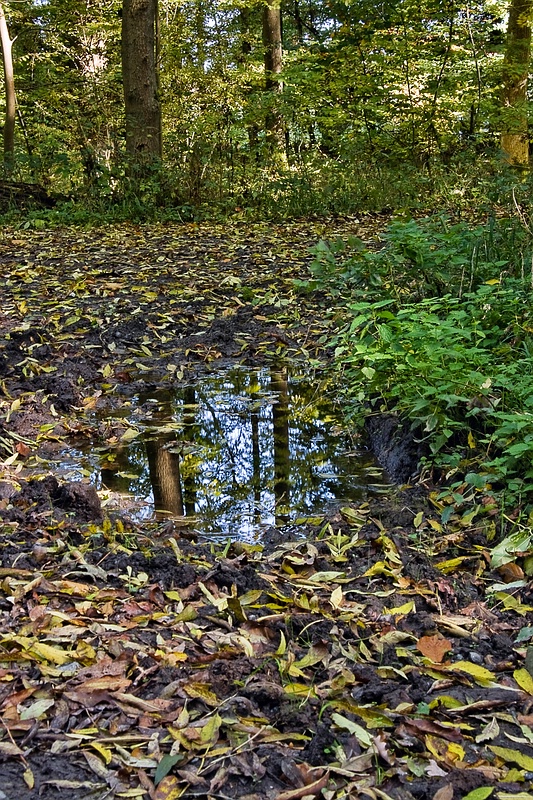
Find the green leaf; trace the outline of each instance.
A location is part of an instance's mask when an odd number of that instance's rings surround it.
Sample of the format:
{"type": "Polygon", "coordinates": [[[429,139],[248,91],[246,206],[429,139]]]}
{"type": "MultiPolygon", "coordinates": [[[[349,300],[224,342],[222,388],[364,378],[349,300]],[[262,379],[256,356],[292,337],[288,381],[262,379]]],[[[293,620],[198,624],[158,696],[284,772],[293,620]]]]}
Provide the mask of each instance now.
{"type": "Polygon", "coordinates": [[[170,771],[174,766],[184,760],[185,756],[184,754],[173,754],[175,755],[166,754],[161,759],[158,764],[155,774],[154,781],[156,787],[161,781],[170,771]]]}
{"type": "Polygon", "coordinates": [[[347,730],[356,737],[360,744],[368,748],[372,743],[372,737],[366,730],[356,723],[337,713],[333,713],[331,717],[333,722],[339,727],[347,730]]]}
{"type": "Polygon", "coordinates": [[[485,787],[480,787],[470,792],[462,798],[464,800],[485,800],[494,792],[494,787],[487,786],[485,787]]]}

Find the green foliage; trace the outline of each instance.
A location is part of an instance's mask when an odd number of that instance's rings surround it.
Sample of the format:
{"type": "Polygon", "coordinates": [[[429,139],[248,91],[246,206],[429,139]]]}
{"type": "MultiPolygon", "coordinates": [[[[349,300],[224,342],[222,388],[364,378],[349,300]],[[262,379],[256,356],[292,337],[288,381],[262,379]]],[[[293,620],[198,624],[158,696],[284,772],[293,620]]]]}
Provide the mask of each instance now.
{"type": "Polygon", "coordinates": [[[502,246],[506,232],[499,229],[493,223],[486,227],[472,228],[464,223],[450,224],[446,217],[438,216],[419,223],[413,220],[392,222],[383,236],[383,244],[369,250],[357,239],[332,243],[321,242],[313,250],[315,257],[310,270],[321,283],[327,282],[333,292],[352,298],[394,298],[400,303],[443,293],[453,289],[460,297],[465,290],[471,290],[485,280],[499,278],[500,272],[509,265],[509,258],[502,258],[502,246]]]}
{"type": "Polygon", "coordinates": [[[489,170],[487,162],[497,140],[501,50],[503,43],[497,5],[482,0],[473,4],[466,14],[434,0],[395,0],[387,5],[363,0],[348,4],[303,0],[295,5],[283,4],[283,93],[266,92],[261,24],[262,3],[222,0],[207,5],[199,0],[160,3],[160,93],[163,116],[164,163],[158,175],[135,192],[128,181],[124,153],[125,130],[120,55],[120,0],[104,3],[22,0],[5,6],[13,38],[18,107],[15,179],[40,182],[53,193],[72,198],[80,207],[103,215],[130,212],[134,218],[155,216],[159,207],[192,208],[194,218],[238,214],[276,218],[317,214],[343,214],[383,208],[428,210],[443,202],[463,205],[474,194],[473,179],[480,181],[489,170]],[[277,162],[270,151],[264,125],[274,103],[285,128],[286,159],[277,162]]]}
{"type": "Polygon", "coordinates": [[[362,419],[369,409],[393,411],[410,420],[414,432],[427,444],[429,462],[442,468],[448,475],[478,474],[480,482],[505,489],[510,500],[533,493],[533,400],[530,393],[533,379],[533,292],[529,284],[511,274],[520,270],[520,255],[502,249],[506,231],[493,224],[471,229],[464,223],[450,225],[443,219],[394,223],[388,228],[382,249],[369,250],[360,242],[320,243],[315,249],[312,286],[328,289],[342,305],[341,325],[332,342],[338,369],[354,415],[362,419]]]}

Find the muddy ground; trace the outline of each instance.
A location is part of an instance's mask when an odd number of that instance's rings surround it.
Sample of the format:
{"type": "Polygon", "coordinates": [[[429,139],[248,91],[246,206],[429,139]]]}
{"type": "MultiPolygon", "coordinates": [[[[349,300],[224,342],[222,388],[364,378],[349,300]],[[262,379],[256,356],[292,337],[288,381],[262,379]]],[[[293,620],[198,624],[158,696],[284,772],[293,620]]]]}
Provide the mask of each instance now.
{"type": "Polygon", "coordinates": [[[107,505],[88,481],[66,482],[49,465],[63,444],[79,436],[96,446],[120,441],[126,426],[105,423],[105,412],[148,387],[168,387],[225,364],[301,363],[322,371],[331,359],[327,339],[342,321],[330,298],[303,290],[297,282],[307,277],[308,248],[319,236],[352,233],[376,237],[383,219],[350,220],[343,222],[226,228],[189,225],[5,233],[0,243],[0,278],[4,287],[0,317],[0,478],[0,799],[133,797],[167,800],[183,796],[269,800],[354,797],[452,800],[533,796],[533,668],[532,585],[519,571],[491,572],[489,552],[502,528],[497,509],[468,486],[456,487],[454,500],[444,486],[416,479],[417,446],[387,418],[370,421],[370,435],[396,483],[387,494],[324,510],[319,519],[266,531],[258,542],[205,542],[180,519],[139,519],[107,505]],[[442,511],[453,502],[454,510],[443,523],[442,511]]]}

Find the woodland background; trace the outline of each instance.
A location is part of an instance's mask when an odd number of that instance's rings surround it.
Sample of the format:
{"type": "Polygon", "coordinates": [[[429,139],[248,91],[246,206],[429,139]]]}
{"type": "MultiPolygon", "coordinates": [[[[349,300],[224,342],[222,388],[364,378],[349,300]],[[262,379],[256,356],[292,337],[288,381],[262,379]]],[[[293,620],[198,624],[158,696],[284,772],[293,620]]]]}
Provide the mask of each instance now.
{"type": "MultiPolygon", "coordinates": [[[[4,66],[4,177],[18,184],[39,184],[47,194],[68,204],[63,213],[110,210],[139,215],[163,206],[177,221],[244,212],[277,217],[402,208],[426,209],[433,204],[468,205],[501,200],[521,178],[505,170],[509,165],[524,169],[528,164],[527,107],[531,0],[464,2],[449,0],[345,0],[291,0],[277,4],[237,0],[161,0],[86,0],[11,0],[0,12],[4,66]]],[[[7,197],[15,200],[25,193],[19,185],[7,197]]]]}

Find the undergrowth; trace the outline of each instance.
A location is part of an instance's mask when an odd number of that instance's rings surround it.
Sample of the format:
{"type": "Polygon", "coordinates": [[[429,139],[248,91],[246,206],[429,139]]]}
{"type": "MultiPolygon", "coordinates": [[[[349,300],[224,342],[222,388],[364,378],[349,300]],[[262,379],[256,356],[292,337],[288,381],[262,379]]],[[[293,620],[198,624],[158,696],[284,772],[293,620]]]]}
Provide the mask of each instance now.
{"type": "Polygon", "coordinates": [[[478,212],[503,192],[490,177],[492,171],[487,165],[465,161],[454,166],[437,162],[425,165],[386,163],[383,159],[347,160],[332,159],[316,151],[293,160],[284,167],[257,164],[247,172],[225,175],[216,182],[207,170],[202,182],[184,175],[178,165],[166,164],[138,182],[106,175],[94,184],[73,186],[69,196],[62,195],[54,208],[39,208],[28,201],[23,209],[14,206],[6,209],[0,218],[6,224],[35,229],[66,225],[93,225],[125,222],[181,222],[244,219],[255,220],[266,219],[281,220],[300,217],[340,215],[397,210],[422,214],[444,207],[467,210],[474,206],[478,212]]]}
{"type": "Polygon", "coordinates": [[[464,222],[452,224],[444,217],[392,222],[378,245],[370,248],[357,239],[317,244],[306,290],[326,290],[335,300],[336,331],[328,343],[335,348],[335,363],[353,418],[361,422],[368,413],[387,410],[409,420],[415,435],[426,444],[427,461],[451,482],[467,479],[472,486],[500,493],[506,507],[518,505],[526,509],[533,499],[533,302],[530,231],[510,218],[473,227],[464,222]]]}

